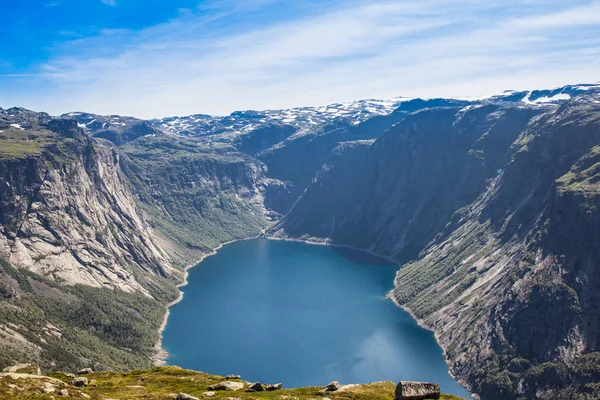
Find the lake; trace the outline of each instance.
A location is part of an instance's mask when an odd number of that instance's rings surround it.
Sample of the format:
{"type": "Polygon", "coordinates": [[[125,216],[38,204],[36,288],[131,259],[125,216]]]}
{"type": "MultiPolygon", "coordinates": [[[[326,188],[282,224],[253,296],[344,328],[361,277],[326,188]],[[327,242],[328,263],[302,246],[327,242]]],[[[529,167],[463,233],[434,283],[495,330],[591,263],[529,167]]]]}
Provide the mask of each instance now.
{"type": "Polygon", "coordinates": [[[391,380],[395,382],[402,380],[430,381],[440,384],[443,392],[466,397],[470,395],[449,374],[442,352],[432,333],[418,326],[410,315],[384,297],[392,288],[397,266],[367,253],[335,247],[312,245],[303,243],[257,239],[238,242],[226,246],[191,270],[182,301],[173,307],[164,333],[163,346],[169,353],[168,364],[221,375],[240,374],[244,380],[271,383],[281,382],[287,387],[325,385],[334,379],[344,384],[391,380]]]}

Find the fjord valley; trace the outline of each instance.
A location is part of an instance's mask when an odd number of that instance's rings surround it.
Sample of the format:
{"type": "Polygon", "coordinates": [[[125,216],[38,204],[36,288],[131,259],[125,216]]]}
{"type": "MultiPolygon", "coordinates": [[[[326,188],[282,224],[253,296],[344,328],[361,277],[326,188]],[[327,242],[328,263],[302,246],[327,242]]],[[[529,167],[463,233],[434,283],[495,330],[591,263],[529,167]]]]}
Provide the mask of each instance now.
{"type": "MultiPolygon", "coordinates": [[[[161,356],[160,333],[164,327],[165,307],[180,299],[179,286],[187,279],[187,269],[225,243],[257,237],[300,241],[354,248],[384,257],[390,262],[389,286],[380,282],[371,319],[398,316],[380,291],[412,315],[422,327],[432,330],[454,377],[471,392],[485,399],[592,399],[600,397],[599,259],[600,86],[576,85],[551,90],[513,91],[481,99],[420,99],[368,100],[313,108],[237,112],[225,117],[198,115],[151,120],[73,112],[57,117],[20,108],[0,109],[0,367],[22,362],[36,363],[47,373],[92,367],[93,371],[147,369],[161,356]]],[[[228,270],[216,264],[229,248],[192,269],[184,300],[173,309],[173,326],[167,321],[165,347],[168,351],[171,329],[186,329],[185,316],[176,314],[191,301],[202,301],[204,317],[189,324],[200,331],[215,321],[239,322],[233,302],[221,301],[228,313],[191,291],[206,286],[217,296],[241,290],[263,294],[260,276],[247,275],[253,286],[245,286],[236,275],[248,274],[241,262],[228,270]],[[211,279],[233,287],[211,287],[211,279]]],[[[343,304],[355,302],[359,287],[337,267],[333,275],[323,266],[324,293],[341,293],[335,303],[351,328],[351,312],[344,314],[343,304]]],[[[284,274],[276,278],[300,298],[303,290],[284,274]]],[[[99,385],[116,385],[112,375],[96,377],[99,385]]],[[[223,361],[212,348],[213,366],[223,361]]],[[[132,375],[125,373],[119,378],[134,385],[132,375]]],[[[185,349],[174,348],[171,356],[176,360],[185,349]]],[[[410,359],[418,371],[419,355],[410,359]]],[[[166,369],[146,373],[161,375],[166,369]]],[[[194,345],[202,351],[202,339],[194,345]]]]}

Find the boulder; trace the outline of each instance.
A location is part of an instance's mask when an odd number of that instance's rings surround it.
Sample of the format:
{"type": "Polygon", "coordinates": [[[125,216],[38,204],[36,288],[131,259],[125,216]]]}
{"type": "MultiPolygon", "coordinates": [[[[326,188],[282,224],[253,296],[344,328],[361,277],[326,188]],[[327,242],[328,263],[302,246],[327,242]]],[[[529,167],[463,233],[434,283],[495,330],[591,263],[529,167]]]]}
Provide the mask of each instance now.
{"type": "Polygon", "coordinates": [[[213,391],[210,391],[202,393],[202,396],[205,397],[215,397],[216,395],[217,394],[213,391]]]}
{"type": "Polygon", "coordinates": [[[239,382],[233,382],[227,381],[225,382],[221,382],[216,384],[210,385],[208,389],[211,391],[220,391],[224,390],[231,391],[235,391],[243,389],[244,385],[243,383],[239,382]]]}
{"type": "Polygon", "coordinates": [[[79,387],[83,387],[88,385],[88,379],[83,377],[78,377],[74,379],[69,383],[72,386],[79,387]]]}
{"type": "Polygon", "coordinates": [[[93,373],[93,370],[90,368],[85,368],[80,370],[76,373],[79,375],[89,374],[93,373]]]}
{"type": "Polygon", "coordinates": [[[25,364],[20,364],[4,368],[3,372],[12,373],[28,374],[35,375],[41,375],[41,371],[39,367],[35,364],[32,364],[29,363],[25,364]]]}
{"type": "Polygon", "coordinates": [[[265,390],[263,386],[260,382],[256,382],[249,385],[251,386],[248,387],[248,391],[259,392],[261,392],[265,390]]]}
{"type": "Polygon", "coordinates": [[[395,395],[396,400],[420,400],[439,399],[441,394],[439,385],[432,383],[402,381],[396,386],[395,395]]]}
{"type": "Polygon", "coordinates": [[[198,398],[185,393],[179,393],[176,398],[176,400],[199,400],[198,398]]]}
{"type": "Polygon", "coordinates": [[[59,391],[59,395],[63,397],[69,397],[69,394],[67,389],[62,389],[59,391]]]}
{"type": "Polygon", "coordinates": [[[273,391],[282,389],[282,383],[279,383],[275,384],[269,384],[265,386],[265,390],[268,391],[273,391]]]}
{"type": "Polygon", "coordinates": [[[241,379],[241,376],[240,375],[236,375],[230,374],[232,375],[228,375],[224,378],[227,380],[232,380],[239,379],[237,380],[241,379]]]}
{"type": "Polygon", "coordinates": [[[337,391],[341,386],[341,384],[337,381],[332,381],[326,386],[325,390],[328,391],[337,391]]]}
{"type": "Polygon", "coordinates": [[[185,393],[179,393],[176,398],[176,400],[199,400],[198,398],[185,393]]]}

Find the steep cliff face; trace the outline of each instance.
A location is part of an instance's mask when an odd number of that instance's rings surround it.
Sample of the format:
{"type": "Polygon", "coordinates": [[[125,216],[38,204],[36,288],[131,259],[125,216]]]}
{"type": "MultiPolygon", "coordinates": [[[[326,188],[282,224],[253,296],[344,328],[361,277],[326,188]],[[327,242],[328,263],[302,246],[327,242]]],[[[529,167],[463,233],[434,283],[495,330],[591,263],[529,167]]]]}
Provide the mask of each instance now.
{"type": "MultiPolygon", "coordinates": [[[[0,203],[2,207],[0,218],[0,255],[15,265],[68,284],[83,284],[94,287],[114,287],[124,291],[150,293],[135,279],[134,269],[165,277],[173,271],[163,251],[157,246],[150,229],[130,192],[119,166],[119,153],[110,143],[94,141],[78,128],[74,121],[52,120],[43,127],[48,137],[52,137],[51,143],[41,148],[39,154],[25,157],[2,157],[0,169],[0,203]]],[[[17,130],[22,136],[28,130],[17,130]]]]}
{"type": "Polygon", "coordinates": [[[333,156],[286,218],[273,229],[275,235],[318,239],[368,249],[406,263],[397,275],[393,298],[434,331],[449,360],[453,372],[485,399],[530,399],[595,398],[599,395],[598,342],[598,249],[598,146],[600,142],[600,96],[593,92],[551,109],[489,105],[481,107],[431,109],[410,115],[372,145],[339,158],[333,156]]]}
{"type": "Polygon", "coordinates": [[[222,243],[233,240],[256,236],[266,227],[273,216],[264,206],[264,198],[271,183],[265,176],[265,168],[263,164],[229,146],[218,148],[204,146],[196,142],[170,138],[151,137],[141,139],[121,148],[124,154],[121,164],[137,197],[148,214],[163,247],[167,249],[172,260],[181,265],[192,263],[222,243]]]}
{"type": "Polygon", "coordinates": [[[455,211],[475,200],[489,180],[497,176],[504,156],[512,143],[539,109],[486,105],[472,108],[453,107],[431,108],[409,115],[391,129],[365,151],[355,152],[344,158],[332,158],[285,219],[274,228],[278,235],[319,238],[367,249],[402,260],[413,257],[446,225],[455,211]]]}

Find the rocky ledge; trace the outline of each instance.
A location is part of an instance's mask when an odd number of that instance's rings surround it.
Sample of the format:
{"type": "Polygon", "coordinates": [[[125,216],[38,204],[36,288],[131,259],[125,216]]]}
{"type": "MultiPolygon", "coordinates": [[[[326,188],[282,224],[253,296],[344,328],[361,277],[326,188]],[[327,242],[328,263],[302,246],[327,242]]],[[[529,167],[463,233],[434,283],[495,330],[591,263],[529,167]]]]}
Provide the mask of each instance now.
{"type": "Polygon", "coordinates": [[[257,382],[248,382],[235,375],[225,377],[173,367],[159,367],[145,371],[117,372],[95,372],[89,369],[84,369],[78,372],[78,376],[73,374],[57,373],[47,376],[41,375],[37,366],[27,364],[7,369],[0,374],[0,399],[59,399],[63,398],[78,399],[96,399],[107,400],[111,399],[180,400],[197,400],[206,398],[235,399],[285,399],[306,400],[310,399],[335,400],[392,400],[427,399],[460,400],[456,396],[440,394],[439,386],[434,384],[411,382],[401,382],[397,385],[390,381],[365,384],[343,385],[335,381],[323,387],[284,388],[282,384],[264,384],[257,382]]]}

